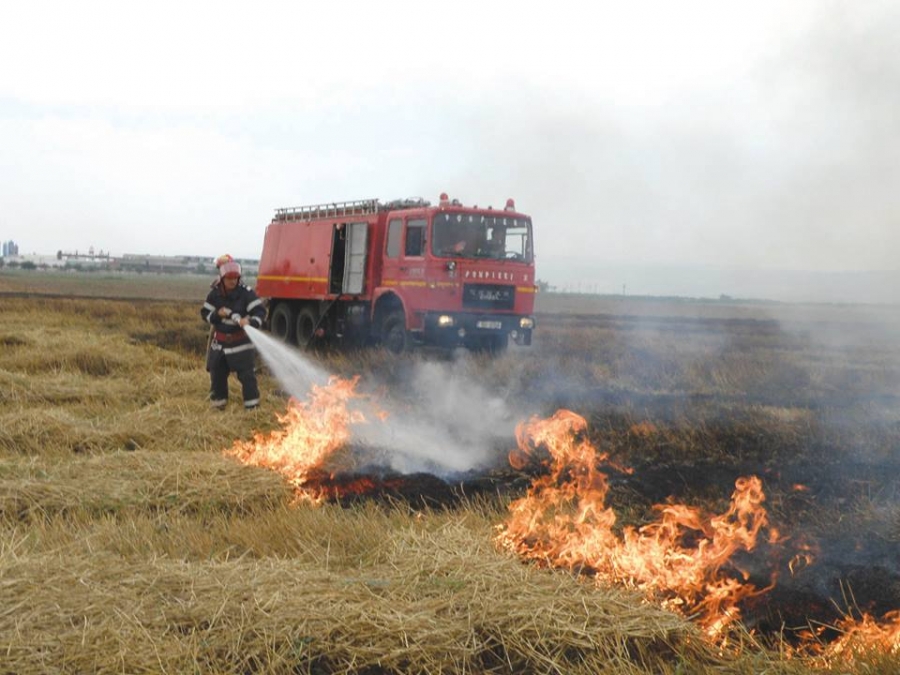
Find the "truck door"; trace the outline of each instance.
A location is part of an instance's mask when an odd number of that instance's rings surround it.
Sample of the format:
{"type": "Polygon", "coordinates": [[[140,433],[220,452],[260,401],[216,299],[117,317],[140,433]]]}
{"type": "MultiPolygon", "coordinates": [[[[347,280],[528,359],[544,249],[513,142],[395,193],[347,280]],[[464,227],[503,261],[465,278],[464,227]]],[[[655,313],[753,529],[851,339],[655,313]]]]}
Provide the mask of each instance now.
{"type": "Polygon", "coordinates": [[[368,222],[358,222],[348,224],[347,240],[345,254],[344,276],[342,292],[346,294],[362,294],[365,290],[365,272],[367,256],[368,222]]]}
{"type": "Polygon", "coordinates": [[[386,285],[411,287],[424,282],[424,261],[426,241],[426,218],[409,216],[404,221],[399,218],[392,218],[388,224],[383,271],[383,278],[386,285]]]}
{"type": "Polygon", "coordinates": [[[403,222],[401,218],[391,218],[388,223],[388,228],[385,243],[385,248],[382,275],[382,283],[389,286],[397,286],[400,275],[400,256],[403,245],[403,222]]]}
{"type": "Polygon", "coordinates": [[[357,295],[364,292],[367,253],[368,223],[364,222],[355,223],[340,223],[334,225],[331,258],[331,265],[329,277],[329,292],[333,294],[344,294],[357,295]]]}

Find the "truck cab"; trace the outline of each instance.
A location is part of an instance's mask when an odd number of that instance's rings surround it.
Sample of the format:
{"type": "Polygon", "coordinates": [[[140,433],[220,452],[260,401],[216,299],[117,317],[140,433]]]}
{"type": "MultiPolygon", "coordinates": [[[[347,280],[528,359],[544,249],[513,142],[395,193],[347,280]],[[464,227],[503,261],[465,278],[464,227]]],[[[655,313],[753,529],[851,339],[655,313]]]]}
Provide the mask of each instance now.
{"type": "MultiPolygon", "coordinates": [[[[449,347],[457,345],[480,349],[503,350],[511,339],[524,346],[531,343],[535,286],[532,226],[530,217],[515,211],[514,201],[508,200],[504,209],[467,207],[443,194],[437,207],[392,212],[388,214],[379,297],[389,294],[399,298],[403,306],[409,338],[418,342],[449,347]]],[[[388,346],[395,350],[405,347],[405,339],[393,325],[394,330],[385,336],[388,346]]]]}

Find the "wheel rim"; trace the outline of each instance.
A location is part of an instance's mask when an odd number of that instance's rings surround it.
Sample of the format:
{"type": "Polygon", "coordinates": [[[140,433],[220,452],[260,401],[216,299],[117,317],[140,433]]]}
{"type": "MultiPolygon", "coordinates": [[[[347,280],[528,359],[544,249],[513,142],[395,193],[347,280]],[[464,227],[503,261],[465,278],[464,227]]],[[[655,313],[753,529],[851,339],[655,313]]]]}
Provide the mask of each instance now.
{"type": "Polygon", "coordinates": [[[403,333],[404,329],[402,325],[398,322],[392,322],[386,329],[384,342],[388,350],[394,353],[399,353],[403,351],[405,342],[403,333]]]}
{"type": "Polygon", "coordinates": [[[297,336],[300,346],[304,346],[309,343],[313,336],[315,325],[313,318],[308,313],[304,313],[299,316],[297,323],[297,336]]]}
{"type": "Polygon", "coordinates": [[[277,338],[283,341],[287,341],[290,331],[290,323],[288,313],[280,309],[273,313],[271,331],[277,338]]]}

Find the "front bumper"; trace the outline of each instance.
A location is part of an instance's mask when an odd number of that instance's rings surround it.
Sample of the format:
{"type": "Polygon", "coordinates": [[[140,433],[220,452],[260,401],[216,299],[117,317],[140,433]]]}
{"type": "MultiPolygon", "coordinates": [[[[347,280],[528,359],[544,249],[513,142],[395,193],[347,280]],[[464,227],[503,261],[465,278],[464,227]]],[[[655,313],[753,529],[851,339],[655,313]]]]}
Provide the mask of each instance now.
{"type": "Polygon", "coordinates": [[[424,343],[445,346],[470,346],[479,345],[492,340],[511,340],[520,345],[526,346],[531,345],[534,320],[531,316],[500,314],[475,314],[464,312],[427,312],[424,317],[424,343]]]}

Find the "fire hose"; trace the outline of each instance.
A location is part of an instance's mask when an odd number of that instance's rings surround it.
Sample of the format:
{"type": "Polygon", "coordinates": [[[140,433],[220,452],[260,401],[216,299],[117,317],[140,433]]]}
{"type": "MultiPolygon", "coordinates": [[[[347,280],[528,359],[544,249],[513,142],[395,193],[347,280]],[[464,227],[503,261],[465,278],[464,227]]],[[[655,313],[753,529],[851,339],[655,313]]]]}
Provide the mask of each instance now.
{"type": "MultiPolygon", "coordinates": [[[[243,318],[238,312],[232,312],[228,307],[223,307],[216,311],[220,317],[228,316],[233,322],[240,326],[240,322],[243,318]],[[222,310],[226,310],[223,316],[222,310]]],[[[208,354],[215,332],[215,328],[212,324],[209,330],[206,351],[208,354]]]]}

